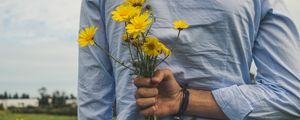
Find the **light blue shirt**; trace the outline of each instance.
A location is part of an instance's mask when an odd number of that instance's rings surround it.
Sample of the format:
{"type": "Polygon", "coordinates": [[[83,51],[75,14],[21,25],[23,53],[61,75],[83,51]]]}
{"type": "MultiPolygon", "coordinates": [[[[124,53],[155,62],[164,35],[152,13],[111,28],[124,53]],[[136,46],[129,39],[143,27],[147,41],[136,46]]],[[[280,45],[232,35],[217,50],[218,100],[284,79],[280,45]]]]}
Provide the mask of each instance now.
{"type": "MultiPolygon", "coordinates": [[[[254,119],[275,120],[292,119],[296,117],[300,117],[300,42],[299,35],[293,22],[290,18],[286,7],[282,0],[148,0],[157,19],[150,34],[156,35],[163,43],[169,46],[173,43],[176,37],[177,31],[172,28],[172,22],[176,20],[185,20],[190,24],[190,28],[183,30],[178,43],[172,55],[160,68],[168,68],[172,70],[178,82],[182,85],[184,85],[191,89],[211,90],[216,101],[227,117],[233,120],[254,119]],[[257,67],[256,84],[252,84],[249,73],[250,67],[253,59],[257,67]]],[[[97,47],[92,46],[79,49],[79,79],[78,90],[79,120],[111,120],[113,117],[112,105],[116,99],[117,120],[137,120],[141,119],[136,108],[134,95],[136,90],[129,70],[116,63],[97,47]]],[[[112,55],[128,63],[130,59],[127,47],[122,43],[121,36],[124,31],[124,24],[116,22],[111,19],[111,12],[124,1],[122,0],[83,0],[82,4],[81,19],[80,25],[81,29],[93,25],[100,27],[95,36],[96,42],[107,49],[112,55]]],[[[200,117],[186,116],[183,120],[199,120],[206,119],[200,117]]],[[[167,117],[162,120],[167,120],[171,117],[167,117]]]]}

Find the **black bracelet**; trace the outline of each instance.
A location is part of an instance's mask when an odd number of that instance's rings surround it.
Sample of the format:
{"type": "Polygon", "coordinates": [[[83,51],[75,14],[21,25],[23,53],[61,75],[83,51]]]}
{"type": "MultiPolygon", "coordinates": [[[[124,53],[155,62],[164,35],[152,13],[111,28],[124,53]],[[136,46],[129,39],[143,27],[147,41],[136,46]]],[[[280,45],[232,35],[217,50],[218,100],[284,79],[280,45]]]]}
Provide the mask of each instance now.
{"type": "Polygon", "coordinates": [[[182,88],[183,95],[182,100],[178,113],[177,112],[174,116],[174,120],[182,120],[182,116],[186,110],[188,106],[189,100],[189,92],[186,88],[182,88]]]}

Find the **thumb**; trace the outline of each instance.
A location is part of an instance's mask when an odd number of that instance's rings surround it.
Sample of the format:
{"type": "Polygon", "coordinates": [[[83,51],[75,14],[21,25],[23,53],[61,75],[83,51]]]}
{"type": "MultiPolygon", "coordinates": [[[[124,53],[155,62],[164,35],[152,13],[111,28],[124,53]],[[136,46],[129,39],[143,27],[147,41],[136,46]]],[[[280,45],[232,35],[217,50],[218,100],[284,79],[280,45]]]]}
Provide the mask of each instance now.
{"type": "Polygon", "coordinates": [[[173,78],[172,71],[168,69],[162,69],[155,71],[154,75],[151,79],[152,84],[155,84],[156,85],[164,81],[169,80],[173,78]]]}

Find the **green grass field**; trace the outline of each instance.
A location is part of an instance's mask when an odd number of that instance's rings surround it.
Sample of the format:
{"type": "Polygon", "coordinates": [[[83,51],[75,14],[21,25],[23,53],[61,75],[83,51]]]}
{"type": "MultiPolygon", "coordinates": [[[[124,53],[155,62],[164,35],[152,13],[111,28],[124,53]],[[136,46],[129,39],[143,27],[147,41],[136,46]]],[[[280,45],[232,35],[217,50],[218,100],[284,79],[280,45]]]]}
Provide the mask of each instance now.
{"type": "Polygon", "coordinates": [[[5,111],[0,111],[0,120],[77,120],[77,117],[75,116],[61,116],[53,115],[37,114],[16,114],[5,111]]]}
{"type": "MultiPolygon", "coordinates": [[[[61,116],[53,115],[37,114],[16,114],[5,111],[0,111],[0,120],[77,120],[77,117],[75,116],[61,116]]],[[[116,120],[116,117],[114,117],[114,120],[116,120]]],[[[295,120],[300,120],[300,118],[298,119],[295,120]]]]}

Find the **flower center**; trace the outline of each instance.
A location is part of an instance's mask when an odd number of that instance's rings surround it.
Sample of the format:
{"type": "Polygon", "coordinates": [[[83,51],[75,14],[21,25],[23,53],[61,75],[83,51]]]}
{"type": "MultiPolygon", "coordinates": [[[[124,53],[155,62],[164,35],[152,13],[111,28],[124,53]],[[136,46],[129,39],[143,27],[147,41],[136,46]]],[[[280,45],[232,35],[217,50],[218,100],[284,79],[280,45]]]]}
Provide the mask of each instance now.
{"type": "Polygon", "coordinates": [[[154,50],[155,49],[155,45],[152,43],[151,43],[147,45],[148,49],[150,50],[154,50]]]}
{"type": "Polygon", "coordinates": [[[136,25],[135,23],[135,28],[138,29],[142,29],[143,28],[143,24],[141,23],[137,23],[136,25]]]}
{"type": "Polygon", "coordinates": [[[125,10],[121,12],[120,15],[123,16],[127,16],[129,12],[128,10],[125,10]]]}

